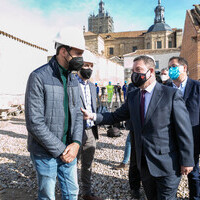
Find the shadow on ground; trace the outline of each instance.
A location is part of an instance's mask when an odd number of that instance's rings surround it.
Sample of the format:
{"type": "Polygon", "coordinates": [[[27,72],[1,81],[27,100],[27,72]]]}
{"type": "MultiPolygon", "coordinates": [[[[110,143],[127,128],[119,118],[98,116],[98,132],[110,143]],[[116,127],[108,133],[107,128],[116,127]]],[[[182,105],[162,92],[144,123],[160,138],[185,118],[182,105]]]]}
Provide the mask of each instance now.
{"type": "Polygon", "coordinates": [[[0,130],[0,135],[7,135],[14,138],[18,138],[27,139],[27,135],[16,133],[12,131],[0,130]]]}
{"type": "MultiPolygon", "coordinates": [[[[7,161],[0,165],[1,179],[1,184],[6,188],[4,193],[0,194],[0,200],[35,200],[37,196],[37,186],[36,175],[34,170],[29,156],[22,156],[15,154],[4,153],[0,155],[0,159],[6,159],[7,161]],[[15,188],[8,188],[13,187],[15,188]]],[[[93,173],[93,179],[96,183],[95,184],[94,192],[103,198],[107,199],[105,198],[120,200],[120,198],[113,197],[115,196],[122,195],[128,198],[122,198],[127,200],[130,199],[127,187],[128,185],[128,180],[114,177],[110,175],[105,175],[97,173],[93,173]],[[115,188],[113,192],[113,187],[117,187],[115,188]],[[109,185],[109,187],[106,186],[109,185]]],[[[59,191],[57,188],[56,193],[56,199],[58,200],[62,199],[59,191]]],[[[78,170],[78,174],[80,174],[80,170],[78,170]]],[[[81,190],[81,183],[80,185],[80,192],[81,190]]],[[[81,196],[79,199],[82,200],[81,196]]],[[[101,161],[104,162],[106,161],[101,161]]]]}

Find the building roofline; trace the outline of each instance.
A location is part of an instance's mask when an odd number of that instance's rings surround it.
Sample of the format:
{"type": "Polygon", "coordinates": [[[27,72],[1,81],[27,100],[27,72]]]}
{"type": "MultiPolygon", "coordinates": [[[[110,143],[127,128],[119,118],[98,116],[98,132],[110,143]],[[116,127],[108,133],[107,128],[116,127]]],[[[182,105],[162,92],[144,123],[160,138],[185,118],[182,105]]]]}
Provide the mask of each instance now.
{"type": "Polygon", "coordinates": [[[174,52],[180,52],[180,48],[172,48],[168,49],[146,49],[136,50],[135,52],[127,53],[129,54],[124,54],[123,57],[130,57],[136,55],[140,55],[151,54],[155,54],[167,52],[167,53],[174,52]]]}
{"type": "Polygon", "coordinates": [[[84,32],[84,36],[95,36],[99,34],[96,34],[90,31],[86,31],[88,32],[84,32]]]}
{"type": "Polygon", "coordinates": [[[195,8],[191,9],[192,10],[187,10],[188,15],[191,21],[192,25],[198,34],[200,33],[200,29],[199,24],[198,25],[196,24],[198,20],[198,24],[199,22],[200,24],[200,17],[199,13],[197,13],[195,9],[197,8],[195,7],[198,5],[193,5],[195,8]]]}

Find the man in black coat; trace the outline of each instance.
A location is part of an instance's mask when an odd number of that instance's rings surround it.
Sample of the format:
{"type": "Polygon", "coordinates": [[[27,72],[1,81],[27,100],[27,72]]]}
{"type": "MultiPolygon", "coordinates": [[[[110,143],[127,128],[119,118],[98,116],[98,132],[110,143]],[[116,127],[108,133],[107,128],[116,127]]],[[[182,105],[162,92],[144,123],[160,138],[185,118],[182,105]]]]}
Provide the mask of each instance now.
{"type": "Polygon", "coordinates": [[[172,57],[169,61],[169,75],[173,80],[173,82],[169,85],[180,90],[181,90],[187,109],[189,113],[190,119],[192,126],[194,141],[194,157],[195,165],[192,172],[188,174],[189,190],[189,195],[192,200],[200,199],[200,184],[199,163],[200,141],[200,83],[197,81],[190,79],[187,75],[187,70],[188,64],[186,60],[184,58],[180,57],[172,57]]]}

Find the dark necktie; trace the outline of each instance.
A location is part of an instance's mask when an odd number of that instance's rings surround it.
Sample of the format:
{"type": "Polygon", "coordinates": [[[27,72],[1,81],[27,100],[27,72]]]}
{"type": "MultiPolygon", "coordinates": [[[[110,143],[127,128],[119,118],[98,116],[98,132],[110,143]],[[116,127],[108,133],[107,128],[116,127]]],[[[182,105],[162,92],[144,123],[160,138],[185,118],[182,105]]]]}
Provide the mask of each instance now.
{"type": "Polygon", "coordinates": [[[141,92],[141,96],[140,111],[141,121],[142,127],[144,125],[145,113],[145,96],[146,90],[142,90],[141,92]]]}

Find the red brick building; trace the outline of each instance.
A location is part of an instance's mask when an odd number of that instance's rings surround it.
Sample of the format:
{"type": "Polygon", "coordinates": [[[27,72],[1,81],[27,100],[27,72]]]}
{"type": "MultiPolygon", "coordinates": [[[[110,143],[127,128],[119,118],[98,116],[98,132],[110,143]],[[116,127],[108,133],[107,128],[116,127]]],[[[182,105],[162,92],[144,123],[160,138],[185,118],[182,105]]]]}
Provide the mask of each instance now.
{"type": "Polygon", "coordinates": [[[200,4],[198,5],[194,5],[194,9],[188,10],[187,9],[186,16],[184,30],[183,39],[182,43],[181,52],[180,56],[184,57],[188,62],[189,66],[188,67],[189,73],[189,77],[193,79],[198,80],[200,79],[200,4]]]}

